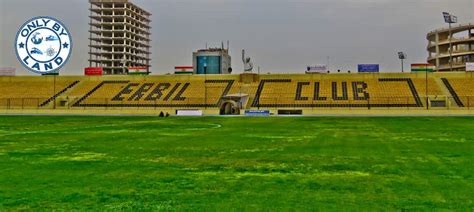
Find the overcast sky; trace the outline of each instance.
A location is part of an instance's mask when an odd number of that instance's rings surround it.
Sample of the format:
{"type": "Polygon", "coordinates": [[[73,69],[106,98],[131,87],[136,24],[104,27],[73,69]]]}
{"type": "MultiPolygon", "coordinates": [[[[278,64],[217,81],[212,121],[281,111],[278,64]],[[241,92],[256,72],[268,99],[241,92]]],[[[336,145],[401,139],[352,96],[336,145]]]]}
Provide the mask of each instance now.
{"type": "MultiPolygon", "coordinates": [[[[457,15],[460,23],[474,22],[474,0],[131,0],[152,13],[152,74],[172,73],[175,65],[192,65],[192,51],[205,47],[206,41],[211,46],[220,46],[220,42],[229,40],[234,71],[240,73],[243,68],[241,57],[241,49],[245,49],[255,65],[261,67],[262,72],[283,73],[302,73],[307,65],[328,63],[328,57],[330,69],[355,70],[358,63],[380,63],[382,71],[400,71],[400,62],[396,56],[397,51],[404,51],[409,55],[406,64],[413,63],[426,62],[427,55],[426,48],[427,44],[426,35],[429,31],[441,27],[446,27],[440,12],[447,11],[457,15]]],[[[61,71],[62,75],[82,75],[84,67],[88,67],[88,0],[0,0],[0,67],[16,67],[18,75],[29,74],[16,58],[13,44],[17,30],[26,21],[35,16],[52,16],[62,21],[72,33],[74,44],[74,50],[71,58],[61,71]]]]}

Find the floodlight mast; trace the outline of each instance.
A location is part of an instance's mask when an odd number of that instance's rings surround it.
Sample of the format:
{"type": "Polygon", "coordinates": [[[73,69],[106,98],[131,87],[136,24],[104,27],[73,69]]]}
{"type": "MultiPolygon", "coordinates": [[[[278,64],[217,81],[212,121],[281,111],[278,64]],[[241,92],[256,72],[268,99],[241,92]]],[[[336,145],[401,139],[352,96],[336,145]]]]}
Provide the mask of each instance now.
{"type": "Polygon", "coordinates": [[[453,23],[457,23],[457,16],[455,16],[447,12],[443,12],[443,15],[445,22],[449,24],[449,44],[450,64],[450,70],[452,73],[453,69],[452,52],[452,35],[451,24],[453,23]]]}
{"type": "Polygon", "coordinates": [[[403,74],[404,71],[404,59],[406,59],[407,55],[403,52],[398,52],[398,56],[401,61],[401,68],[403,74]]]}

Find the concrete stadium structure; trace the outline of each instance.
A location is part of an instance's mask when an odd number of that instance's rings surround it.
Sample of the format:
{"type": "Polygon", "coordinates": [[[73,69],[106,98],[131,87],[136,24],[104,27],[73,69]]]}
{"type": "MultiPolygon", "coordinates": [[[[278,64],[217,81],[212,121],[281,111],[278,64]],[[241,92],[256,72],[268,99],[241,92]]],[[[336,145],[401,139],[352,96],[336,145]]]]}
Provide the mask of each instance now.
{"type": "Polygon", "coordinates": [[[427,38],[429,43],[427,48],[429,55],[428,62],[436,67],[436,71],[451,71],[450,57],[452,53],[452,71],[466,71],[466,62],[474,62],[474,24],[464,24],[451,27],[451,30],[447,28],[438,29],[428,33],[427,38]]]}
{"type": "Polygon", "coordinates": [[[468,72],[436,73],[383,73],[337,74],[271,74],[259,75],[255,74],[225,75],[171,75],[149,76],[118,76],[88,77],[58,76],[0,77],[0,113],[40,113],[89,114],[155,114],[165,111],[174,115],[177,110],[199,110],[206,114],[240,115],[247,110],[269,110],[275,114],[301,114],[305,115],[326,114],[378,114],[382,115],[395,114],[474,114],[474,81],[473,74],[468,72]]]}
{"type": "Polygon", "coordinates": [[[89,0],[90,4],[90,30],[89,59],[90,67],[102,67],[105,74],[127,74],[125,67],[146,67],[149,74],[150,60],[150,18],[151,14],[145,10],[126,0],[89,0]]]}

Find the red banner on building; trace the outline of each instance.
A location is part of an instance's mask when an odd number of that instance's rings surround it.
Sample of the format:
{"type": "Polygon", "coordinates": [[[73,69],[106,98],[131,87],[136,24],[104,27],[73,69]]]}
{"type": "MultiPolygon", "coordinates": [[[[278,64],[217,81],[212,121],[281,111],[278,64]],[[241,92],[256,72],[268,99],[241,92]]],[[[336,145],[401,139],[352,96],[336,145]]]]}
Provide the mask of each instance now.
{"type": "Polygon", "coordinates": [[[102,75],[103,73],[103,71],[102,67],[89,67],[85,68],[85,75],[87,76],[102,75]]]}

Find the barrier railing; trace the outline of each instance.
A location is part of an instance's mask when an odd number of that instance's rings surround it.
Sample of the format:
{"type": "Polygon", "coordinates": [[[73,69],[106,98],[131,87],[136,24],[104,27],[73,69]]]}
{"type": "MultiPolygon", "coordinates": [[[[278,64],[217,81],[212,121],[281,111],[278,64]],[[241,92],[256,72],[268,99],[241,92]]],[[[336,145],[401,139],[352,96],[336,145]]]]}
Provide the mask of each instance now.
{"type": "MultiPolygon", "coordinates": [[[[419,98],[409,97],[373,97],[366,99],[357,99],[341,97],[336,99],[320,97],[320,99],[308,98],[297,100],[295,98],[281,97],[262,97],[258,99],[251,97],[248,99],[247,108],[267,108],[271,109],[280,108],[307,109],[311,109],[315,110],[322,109],[346,109],[350,110],[363,109],[402,109],[411,110],[418,109],[425,110],[436,109],[457,110],[470,109],[474,107],[474,96],[444,97],[432,96],[426,97],[420,96],[419,98]]],[[[219,108],[224,100],[217,98],[190,98],[162,100],[141,100],[137,101],[131,100],[116,101],[108,98],[88,98],[84,100],[76,99],[60,99],[52,100],[48,98],[0,98],[0,109],[5,110],[38,109],[91,109],[104,110],[115,109],[119,110],[132,109],[152,109],[156,110],[165,108],[172,109],[200,108],[204,109],[209,108],[219,108]]],[[[239,105],[243,102],[235,101],[239,105]]]]}

